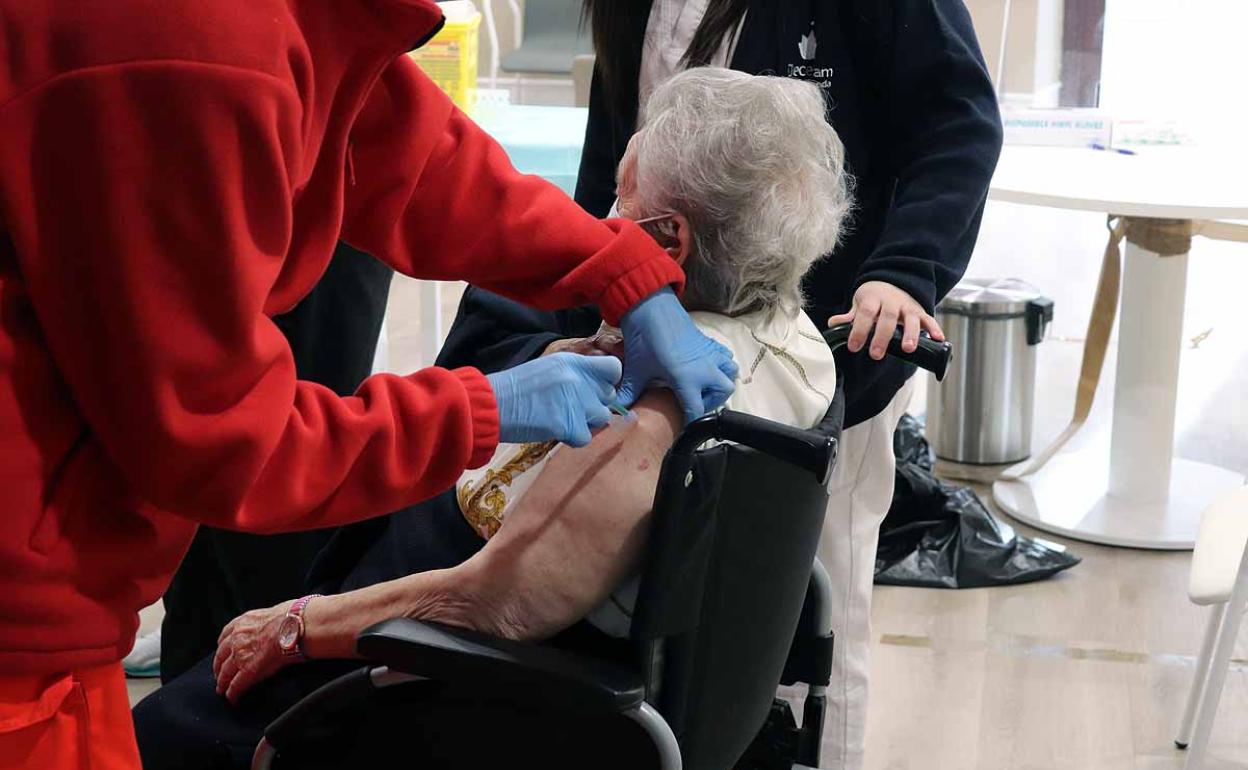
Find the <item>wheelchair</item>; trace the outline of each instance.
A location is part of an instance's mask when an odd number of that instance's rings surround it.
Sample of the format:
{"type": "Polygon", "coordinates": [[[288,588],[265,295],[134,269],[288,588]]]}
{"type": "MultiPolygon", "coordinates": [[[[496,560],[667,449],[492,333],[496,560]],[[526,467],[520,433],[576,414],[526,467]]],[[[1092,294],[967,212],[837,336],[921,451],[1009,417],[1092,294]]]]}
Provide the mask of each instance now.
{"type": "MultiPolygon", "coordinates": [[[[632,621],[628,661],[607,660],[579,651],[501,639],[464,629],[408,619],[394,619],[365,630],[357,639],[357,651],[368,663],[314,691],[269,725],[253,759],[252,770],[270,770],[317,719],[405,683],[432,680],[468,687],[536,707],[626,717],[640,726],[653,744],[661,770],[794,770],[818,767],[833,648],[830,580],[814,555],[825,514],[844,412],[844,393],[839,384],[832,405],[818,427],[806,431],[725,409],[696,420],[684,429],[665,458],[655,496],[650,538],[632,621]],[[806,685],[800,729],[788,702],[776,698],[778,686],[806,685]]],[[[953,352],[950,345],[923,337],[914,353],[902,352],[898,331],[888,352],[943,377],[953,352]]],[[[824,333],[833,351],[847,343],[850,327],[846,324],[824,333]]]]}

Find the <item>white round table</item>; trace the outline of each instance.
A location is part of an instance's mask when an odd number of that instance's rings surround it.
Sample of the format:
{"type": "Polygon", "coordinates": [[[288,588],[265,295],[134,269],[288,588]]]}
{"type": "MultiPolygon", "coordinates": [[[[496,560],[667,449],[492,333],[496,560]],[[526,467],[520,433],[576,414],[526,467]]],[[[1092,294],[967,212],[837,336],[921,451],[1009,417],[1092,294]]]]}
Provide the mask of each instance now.
{"type": "MultiPolygon", "coordinates": [[[[1122,281],[1117,367],[1110,446],[1060,452],[1035,474],[994,483],[994,500],[1011,516],[1038,529],[1084,541],[1127,547],[1182,550],[1192,548],[1203,510],[1219,494],[1244,484],[1244,476],[1216,466],[1174,458],[1174,426],[1188,254],[1163,257],[1132,242],[1128,231],[1122,281]]],[[[1184,148],[1143,148],[1133,157],[1112,152],[1061,148],[1012,146],[1005,148],[991,186],[991,200],[1097,212],[1141,219],[1198,220],[1248,220],[1248,162],[1184,148]]]]}

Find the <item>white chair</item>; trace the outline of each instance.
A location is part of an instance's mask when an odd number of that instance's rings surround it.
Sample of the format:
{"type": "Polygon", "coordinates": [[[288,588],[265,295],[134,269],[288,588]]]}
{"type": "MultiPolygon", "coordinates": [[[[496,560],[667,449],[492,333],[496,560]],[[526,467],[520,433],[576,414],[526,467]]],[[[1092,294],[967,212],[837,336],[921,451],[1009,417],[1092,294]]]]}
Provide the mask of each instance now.
{"type": "Polygon", "coordinates": [[[515,40],[515,48],[502,59],[500,66],[504,72],[571,76],[575,56],[593,54],[593,49],[590,30],[583,22],[581,0],[525,0],[521,30],[522,34],[515,40]]]}
{"type": "Polygon", "coordinates": [[[1184,770],[1199,770],[1203,765],[1213,723],[1234,646],[1248,598],[1248,486],[1226,494],[1215,501],[1204,514],[1193,553],[1189,584],[1189,597],[1194,604],[1211,607],[1193,681],[1175,743],[1179,748],[1188,750],[1184,770]]]}

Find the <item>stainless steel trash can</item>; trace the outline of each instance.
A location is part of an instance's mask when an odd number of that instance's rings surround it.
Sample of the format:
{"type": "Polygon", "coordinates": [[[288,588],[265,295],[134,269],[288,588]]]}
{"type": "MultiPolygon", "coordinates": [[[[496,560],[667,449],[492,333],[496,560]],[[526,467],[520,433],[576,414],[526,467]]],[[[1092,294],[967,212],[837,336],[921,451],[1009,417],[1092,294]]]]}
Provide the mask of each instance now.
{"type": "Polygon", "coordinates": [[[929,381],[927,400],[927,436],[938,458],[962,464],[995,465],[1018,462],[1030,456],[1034,410],[1036,348],[1052,319],[1053,303],[1029,285],[1016,279],[996,280],[970,279],[958,284],[939,306],[935,317],[958,352],[943,382],[929,381]]]}

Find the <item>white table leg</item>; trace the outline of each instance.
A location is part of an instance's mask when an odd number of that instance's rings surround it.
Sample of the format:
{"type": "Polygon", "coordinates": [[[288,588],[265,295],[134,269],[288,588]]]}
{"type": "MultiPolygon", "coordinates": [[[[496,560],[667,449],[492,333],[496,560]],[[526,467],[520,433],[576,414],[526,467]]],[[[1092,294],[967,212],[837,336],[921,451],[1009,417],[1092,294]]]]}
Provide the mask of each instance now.
{"type": "Polygon", "coordinates": [[[1109,453],[1100,447],[1059,454],[1035,475],[994,484],[994,499],[1010,515],[1036,528],[1088,542],[1139,548],[1192,549],[1202,512],[1218,494],[1245,483],[1242,475],[1224,469],[1173,457],[1174,426],[1188,255],[1161,257],[1127,240],[1124,266],[1113,423],[1109,453]]]}
{"type": "Polygon", "coordinates": [[[1170,488],[1174,438],[1174,425],[1187,275],[1188,255],[1161,257],[1127,241],[1125,250],[1110,462],[1109,493],[1119,499],[1145,503],[1165,499],[1170,488]]]}
{"type": "Polygon", "coordinates": [[[443,341],[441,300],[440,293],[441,283],[434,281],[422,281],[420,285],[420,363],[422,367],[428,367],[433,365],[443,341]]]}

